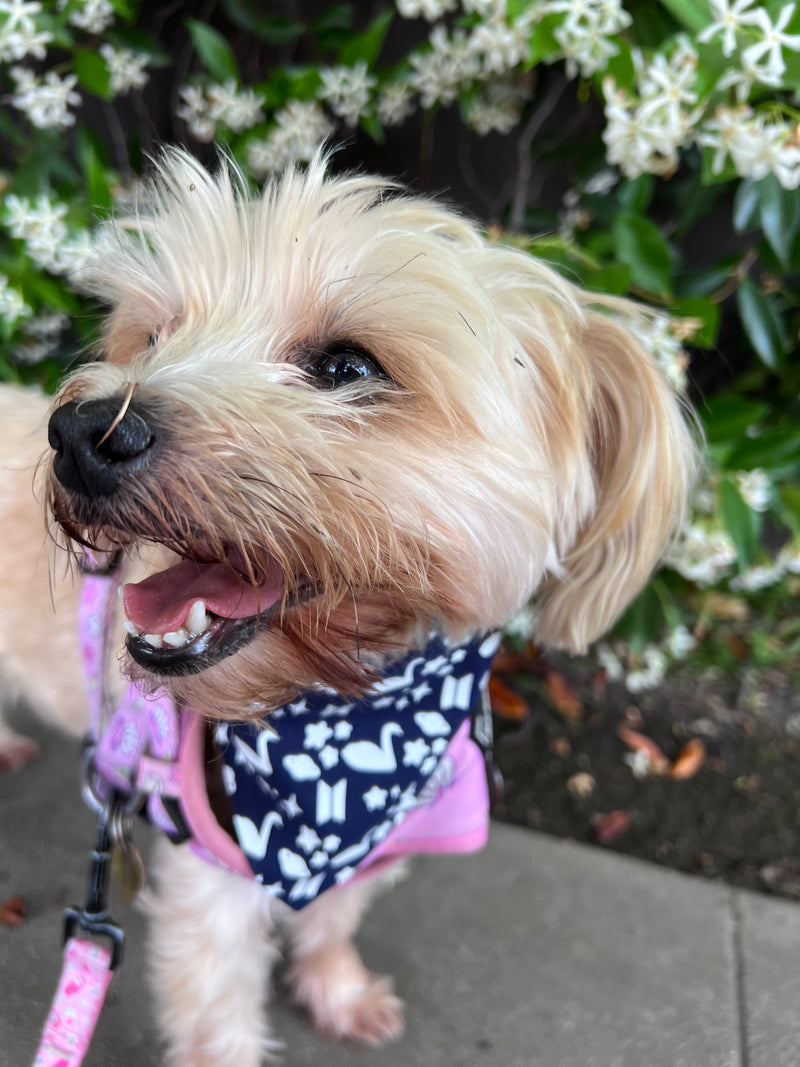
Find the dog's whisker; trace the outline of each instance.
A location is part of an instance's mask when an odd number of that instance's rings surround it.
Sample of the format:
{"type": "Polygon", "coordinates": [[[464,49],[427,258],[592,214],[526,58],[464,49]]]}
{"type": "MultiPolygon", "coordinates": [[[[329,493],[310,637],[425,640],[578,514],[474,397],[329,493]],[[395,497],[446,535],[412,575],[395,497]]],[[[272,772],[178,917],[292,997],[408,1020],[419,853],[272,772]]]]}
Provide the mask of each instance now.
{"type": "Polygon", "coordinates": [[[122,421],[129,407],[135,387],[135,382],[129,382],[119,410],[109,427],[102,437],[100,438],[95,447],[98,448],[109,438],[114,430],[122,421]]]}

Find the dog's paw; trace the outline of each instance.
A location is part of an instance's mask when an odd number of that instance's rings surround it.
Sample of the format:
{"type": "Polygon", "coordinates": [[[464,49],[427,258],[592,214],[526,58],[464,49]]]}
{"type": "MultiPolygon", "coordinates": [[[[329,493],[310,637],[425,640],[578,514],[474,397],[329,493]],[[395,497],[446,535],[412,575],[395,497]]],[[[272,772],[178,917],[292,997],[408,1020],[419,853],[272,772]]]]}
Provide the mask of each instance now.
{"type": "Polygon", "coordinates": [[[403,1003],[393,994],[391,979],[376,976],[367,971],[354,948],[348,943],[325,947],[296,961],[288,976],[295,1002],[307,1010],[317,1030],[327,1037],[342,1041],[351,1041],[362,1045],[379,1046],[397,1039],[403,1031],[403,1003]]]}

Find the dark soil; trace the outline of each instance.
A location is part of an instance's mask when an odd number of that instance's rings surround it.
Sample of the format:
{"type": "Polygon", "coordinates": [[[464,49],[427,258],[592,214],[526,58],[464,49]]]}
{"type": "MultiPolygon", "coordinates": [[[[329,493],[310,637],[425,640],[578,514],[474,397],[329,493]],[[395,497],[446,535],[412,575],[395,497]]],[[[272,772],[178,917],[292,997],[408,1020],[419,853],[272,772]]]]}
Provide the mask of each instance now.
{"type": "Polygon", "coordinates": [[[730,676],[713,669],[697,675],[686,668],[673,672],[658,689],[633,697],[621,683],[611,683],[589,661],[556,656],[528,662],[527,668],[499,675],[527,705],[527,715],[517,722],[495,715],[495,760],[505,779],[505,799],[494,815],[504,820],[557,836],[600,845],[683,871],[800,900],[800,696],[787,669],[745,667],[730,676]],[[619,728],[638,745],[642,736],[655,743],[667,759],[659,772],[636,778],[625,756],[634,750],[619,737],[619,728]]]}

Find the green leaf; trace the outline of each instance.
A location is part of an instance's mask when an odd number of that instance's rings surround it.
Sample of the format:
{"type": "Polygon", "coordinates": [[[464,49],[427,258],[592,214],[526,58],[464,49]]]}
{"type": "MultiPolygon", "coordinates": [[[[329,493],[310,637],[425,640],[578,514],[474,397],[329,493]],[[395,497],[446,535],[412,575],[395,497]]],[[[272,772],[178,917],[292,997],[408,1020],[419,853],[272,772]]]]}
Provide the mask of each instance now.
{"type": "Polygon", "coordinates": [[[708,443],[715,444],[740,441],[770,411],[766,405],[739,396],[714,396],[700,412],[708,443]]]}
{"type": "Polygon", "coordinates": [[[376,115],[372,114],[362,114],[359,118],[359,125],[370,137],[377,145],[384,145],[386,141],[384,129],[376,115]]]}
{"type": "Polygon", "coordinates": [[[648,174],[644,174],[635,179],[626,179],[620,183],[617,194],[618,203],[625,213],[636,215],[643,215],[647,210],[652,200],[655,187],[654,177],[648,174]]]}
{"type": "Polygon", "coordinates": [[[715,347],[716,343],[720,319],[720,309],[718,304],[710,300],[697,297],[688,297],[676,301],[671,308],[671,313],[678,316],[687,318],[700,319],[704,325],[691,337],[690,343],[704,349],[709,349],[715,347]]]}
{"type": "Polygon", "coordinates": [[[96,52],[84,49],[76,52],[73,62],[74,71],[80,85],[94,95],[106,100],[111,100],[113,96],[110,84],[110,74],[103,58],[96,52]]]}
{"type": "Polygon", "coordinates": [[[792,530],[796,536],[800,534],[800,487],[789,484],[779,488],[779,497],[781,505],[781,517],[792,530]]]}
{"type": "Polygon", "coordinates": [[[231,79],[238,83],[240,76],[238,65],[234,54],[230,46],[218,31],[194,18],[186,18],[185,23],[190,35],[195,49],[205,69],[215,80],[221,83],[231,79]]]}
{"type": "Polygon", "coordinates": [[[800,197],[796,190],[784,189],[774,175],[770,174],[757,183],[761,225],[768,241],[783,266],[788,267],[793,241],[800,227],[800,197]]]}
{"type": "Polygon", "coordinates": [[[128,22],[132,22],[137,16],[139,9],[139,3],[135,0],[110,0],[112,6],[117,16],[128,22]]]}
{"type": "Polygon", "coordinates": [[[732,481],[726,478],[721,481],[719,495],[720,510],[723,523],[735,546],[740,571],[747,570],[752,564],[756,555],[761,524],[760,515],[752,510],[747,504],[732,481]]]}
{"type": "Polygon", "coordinates": [[[79,161],[83,169],[89,194],[89,202],[92,209],[104,213],[111,209],[112,201],[109,179],[116,176],[107,172],[107,155],[101,141],[85,127],[79,127],[76,136],[76,150],[79,161]]]}
{"type": "Polygon", "coordinates": [[[738,288],[736,296],[739,313],[747,337],[759,357],[766,366],[774,372],[778,371],[783,362],[783,346],[778,314],[769,298],[749,278],[744,278],[738,288]]]}
{"type": "Polygon", "coordinates": [[[528,56],[525,68],[529,69],[541,62],[554,59],[563,54],[563,48],[554,35],[554,30],[564,21],[559,13],[546,16],[538,22],[528,42],[528,56]]]}
{"type": "Polygon", "coordinates": [[[733,470],[750,470],[760,467],[768,471],[773,471],[793,462],[800,460],[800,428],[782,426],[766,428],[755,437],[742,439],[728,455],[725,462],[727,468],[733,470]]]}
{"type": "Polygon", "coordinates": [[[246,0],[221,0],[221,6],[233,23],[257,37],[271,44],[285,44],[293,41],[305,31],[304,23],[281,16],[260,13],[257,9],[260,5],[250,3],[246,0]]]}
{"type": "Polygon", "coordinates": [[[725,286],[730,280],[732,269],[723,263],[715,264],[710,267],[685,271],[680,280],[680,289],[681,295],[690,296],[708,296],[725,286]]]}
{"type": "Polygon", "coordinates": [[[748,177],[740,183],[734,198],[733,215],[733,225],[735,230],[740,233],[752,228],[756,225],[760,197],[758,184],[748,177]]]}
{"type": "Polygon", "coordinates": [[[614,636],[622,638],[627,641],[633,651],[640,652],[649,644],[654,643],[662,637],[666,621],[661,600],[651,582],[636,598],[614,628],[614,636]]]}
{"type": "Polygon", "coordinates": [[[671,292],[671,265],[669,251],[660,229],[647,219],[627,214],[620,214],[615,218],[612,229],[618,259],[630,266],[632,273],[632,284],[661,297],[668,297],[671,292]]]}
{"type": "Polygon", "coordinates": [[[707,0],[660,0],[661,6],[668,10],[678,22],[695,35],[699,34],[712,20],[710,7],[707,0]]]}
{"type": "Polygon", "coordinates": [[[364,61],[370,69],[375,66],[394,16],[394,11],[392,7],[388,7],[373,20],[366,30],[352,38],[340,49],[337,59],[340,64],[346,66],[354,66],[357,62],[364,61]]]}
{"type": "Polygon", "coordinates": [[[586,286],[591,291],[613,295],[623,295],[627,293],[630,286],[631,276],[631,267],[625,263],[615,263],[605,267],[601,268],[588,274],[586,280],[586,286]]]}

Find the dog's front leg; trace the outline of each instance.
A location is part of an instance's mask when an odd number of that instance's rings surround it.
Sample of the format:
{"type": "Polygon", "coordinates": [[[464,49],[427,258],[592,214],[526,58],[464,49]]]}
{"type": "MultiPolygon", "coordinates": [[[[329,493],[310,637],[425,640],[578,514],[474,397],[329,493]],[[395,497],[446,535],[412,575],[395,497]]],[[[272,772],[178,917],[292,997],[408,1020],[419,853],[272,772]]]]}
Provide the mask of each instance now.
{"type": "Polygon", "coordinates": [[[167,1042],[169,1067],[258,1067],[270,1045],[265,1006],[269,972],[278,955],[269,898],[258,883],[214,867],[194,855],[188,848],[159,841],[154,861],[157,889],[146,904],[151,923],[150,953],[157,1014],[167,1042]]]}
{"type": "Polygon", "coordinates": [[[316,1029],[327,1036],[372,1045],[381,1045],[398,1037],[403,1029],[403,1003],[393,994],[391,979],[374,975],[367,970],[351,940],[366,907],[374,895],[382,878],[378,877],[328,890],[292,918],[289,930],[289,947],[291,958],[288,979],[295,1001],[308,1010],[316,1029]]]}

